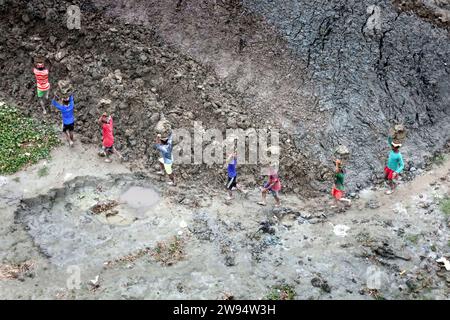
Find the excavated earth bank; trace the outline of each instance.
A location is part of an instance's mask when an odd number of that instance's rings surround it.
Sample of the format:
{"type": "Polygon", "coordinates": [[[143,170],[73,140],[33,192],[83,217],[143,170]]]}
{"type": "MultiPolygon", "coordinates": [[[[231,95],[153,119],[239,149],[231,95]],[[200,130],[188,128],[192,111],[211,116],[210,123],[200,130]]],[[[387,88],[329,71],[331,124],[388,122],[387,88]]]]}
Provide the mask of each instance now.
{"type": "MultiPolygon", "coordinates": [[[[299,194],[328,190],[331,174],[330,160],[334,148],[340,143],[348,145],[353,153],[348,168],[349,188],[354,191],[380,181],[387,151],[386,136],[389,127],[398,122],[404,122],[409,134],[403,150],[406,161],[406,178],[421,170],[436,151],[442,149],[449,137],[449,70],[450,44],[447,27],[412,11],[388,0],[373,3],[369,1],[242,1],[182,1],[175,3],[164,1],[81,1],[82,23],[81,31],[65,29],[67,1],[37,0],[33,1],[3,1],[1,7],[0,64],[3,76],[0,86],[2,96],[38,118],[59,122],[57,113],[42,117],[35,99],[34,80],[30,70],[32,56],[43,55],[49,59],[53,87],[59,79],[70,79],[74,85],[76,98],[77,131],[85,142],[99,143],[100,136],[94,119],[104,110],[113,112],[116,120],[117,145],[137,167],[150,168],[155,165],[157,156],[152,149],[154,127],[162,111],[175,127],[193,128],[193,120],[202,121],[204,128],[278,128],[281,132],[281,173],[286,189],[299,194]],[[109,99],[112,103],[99,105],[101,99],[109,99]]],[[[176,168],[181,179],[218,184],[223,180],[218,166],[183,165],[176,168]]],[[[251,185],[258,181],[260,171],[256,166],[241,167],[241,181],[251,185]]]]}

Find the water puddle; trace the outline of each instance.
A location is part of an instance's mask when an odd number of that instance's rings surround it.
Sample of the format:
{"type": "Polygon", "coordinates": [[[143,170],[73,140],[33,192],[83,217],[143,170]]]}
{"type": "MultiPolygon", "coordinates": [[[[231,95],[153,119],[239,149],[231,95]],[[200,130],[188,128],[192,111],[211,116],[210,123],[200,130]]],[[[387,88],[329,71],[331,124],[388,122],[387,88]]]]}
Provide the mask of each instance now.
{"type": "Polygon", "coordinates": [[[158,203],[160,198],[157,192],[152,189],[136,186],[132,186],[125,192],[119,197],[120,203],[125,204],[131,208],[135,209],[137,212],[142,213],[146,211],[158,203]]]}

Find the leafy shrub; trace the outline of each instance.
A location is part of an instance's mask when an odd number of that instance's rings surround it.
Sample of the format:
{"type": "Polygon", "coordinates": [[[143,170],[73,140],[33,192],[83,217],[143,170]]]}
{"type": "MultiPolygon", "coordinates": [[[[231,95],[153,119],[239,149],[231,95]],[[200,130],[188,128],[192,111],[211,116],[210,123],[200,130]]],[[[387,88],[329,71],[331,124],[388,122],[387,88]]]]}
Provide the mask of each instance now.
{"type": "Polygon", "coordinates": [[[54,129],[47,125],[38,123],[35,119],[25,117],[15,108],[0,104],[0,174],[11,174],[18,171],[25,166],[31,164],[35,163],[40,160],[49,157],[51,149],[59,144],[59,140],[57,134],[54,129]]]}

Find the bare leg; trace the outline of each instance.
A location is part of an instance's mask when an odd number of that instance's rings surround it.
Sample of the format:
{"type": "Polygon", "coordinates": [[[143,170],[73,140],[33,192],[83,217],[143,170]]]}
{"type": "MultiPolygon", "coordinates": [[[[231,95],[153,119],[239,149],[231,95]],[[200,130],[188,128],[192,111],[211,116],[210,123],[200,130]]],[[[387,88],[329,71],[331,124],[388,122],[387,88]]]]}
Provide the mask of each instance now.
{"type": "Polygon", "coordinates": [[[260,202],[258,202],[258,204],[263,205],[265,206],[266,204],[266,196],[268,191],[265,189],[264,188],[261,194],[262,198],[262,201],[260,202]]]}
{"type": "Polygon", "coordinates": [[[395,182],[392,180],[388,180],[387,183],[389,188],[390,189],[386,191],[386,194],[392,194],[394,192],[395,188],[395,182]]]}
{"type": "Polygon", "coordinates": [[[340,201],[345,203],[347,206],[351,206],[351,200],[346,198],[341,198],[340,201]]]}
{"type": "Polygon", "coordinates": [[[169,174],[169,177],[172,182],[174,186],[176,185],[175,178],[173,173],[169,174]]]}
{"type": "Polygon", "coordinates": [[[279,195],[274,195],[274,198],[276,202],[276,206],[280,206],[280,200],[278,196],[279,195]]]}
{"type": "Polygon", "coordinates": [[[339,206],[338,205],[339,201],[334,197],[333,196],[333,201],[331,205],[331,208],[335,208],[339,206]]]}
{"type": "Polygon", "coordinates": [[[69,131],[66,131],[64,132],[67,140],[70,146],[71,144],[71,140],[69,131]]]}
{"type": "Polygon", "coordinates": [[[73,140],[73,131],[69,131],[69,144],[72,148],[74,143],[73,140]]]}
{"type": "Polygon", "coordinates": [[[165,168],[163,163],[159,162],[161,170],[161,172],[164,176],[165,170],[165,168]]]}
{"type": "Polygon", "coordinates": [[[47,112],[45,106],[44,98],[42,96],[40,99],[39,97],[39,102],[41,106],[43,113],[44,114],[48,113],[47,112]]]}

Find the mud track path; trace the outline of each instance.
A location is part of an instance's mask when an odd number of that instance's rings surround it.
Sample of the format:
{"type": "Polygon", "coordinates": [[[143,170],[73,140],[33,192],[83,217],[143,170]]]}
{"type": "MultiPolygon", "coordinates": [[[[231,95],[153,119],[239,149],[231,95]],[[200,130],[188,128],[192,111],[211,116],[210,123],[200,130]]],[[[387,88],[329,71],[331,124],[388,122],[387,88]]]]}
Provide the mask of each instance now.
{"type": "MultiPolygon", "coordinates": [[[[37,237],[22,223],[15,223],[15,212],[23,198],[33,199],[40,194],[47,195],[50,189],[64,187],[64,180],[82,182],[85,176],[104,178],[111,173],[117,177],[131,173],[120,163],[105,164],[93,148],[78,144],[73,151],[64,146],[55,150],[47,163],[42,162],[10,177],[0,192],[0,222],[1,263],[11,265],[32,261],[33,268],[16,279],[0,281],[0,298],[103,299],[107,298],[200,299],[221,299],[228,293],[239,299],[263,299],[273,286],[282,283],[290,284],[295,290],[297,299],[339,299],[405,298],[422,299],[449,298],[448,274],[435,260],[443,255],[449,257],[449,219],[440,211],[439,200],[449,195],[450,179],[450,161],[425,173],[414,181],[402,184],[394,195],[386,196],[381,189],[362,191],[351,209],[345,212],[334,211],[328,207],[329,196],[322,199],[303,199],[291,194],[283,194],[282,209],[273,209],[269,197],[269,207],[262,208],[255,203],[259,198],[259,191],[251,185],[245,186],[250,190],[248,198],[239,196],[232,204],[225,203],[225,194],[221,192],[206,193],[200,189],[194,190],[182,183],[176,188],[169,187],[152,172],[148,172],[151,183],[161,196],[159,204],[147,213],[145,218],[121,229],[124,236],[116,236],[115,243],[101,242],[112,255],[107,259],[95,256],[88,260],[83,259],[83,250],[92,251],[88,243],[107,231],[95,230],[78,243],[71,256],[64,256],[64,251],[55,250],[70,245],[70,239],[62,235],[56,243],[43,242],[50,233],[44,233],[45,237],[37,237]],[[179,236],[181,255],[168,265],[162,263],[171,257],[161,258],[150,254],[158,242],[167,243],[175,236],[179,236]],[[73,280],[74,270],[56,261],[69,261],[80,269],[80,289],[68,289],[68,283],[73,280]],[[44,165],[49,166],[49,175],[39,178],[36,173],[44,165]],[[52,249],[55,256],[50,259],[41,253],[43,248],[52,249]],[[143,252],[132,248],[141,241],[147,245],[143,252]],[[100,280],[97,287],[89,283],[98,275],[100,280]],[[367,288],[377,286],[376,292],[367,288]]],[[[44,214],[42,228],[46,227],[69,199],[69,195],[48,207],[52,214],[44,214]]],[[[70,224],[64,225],[64,218],[58,228],[70,230],[70,224]]],[[[81,212],[72,211],[71,215],[86,216],[81,212]]],[[[81,224],[78,232],[86,232],[81,224]]]]}

